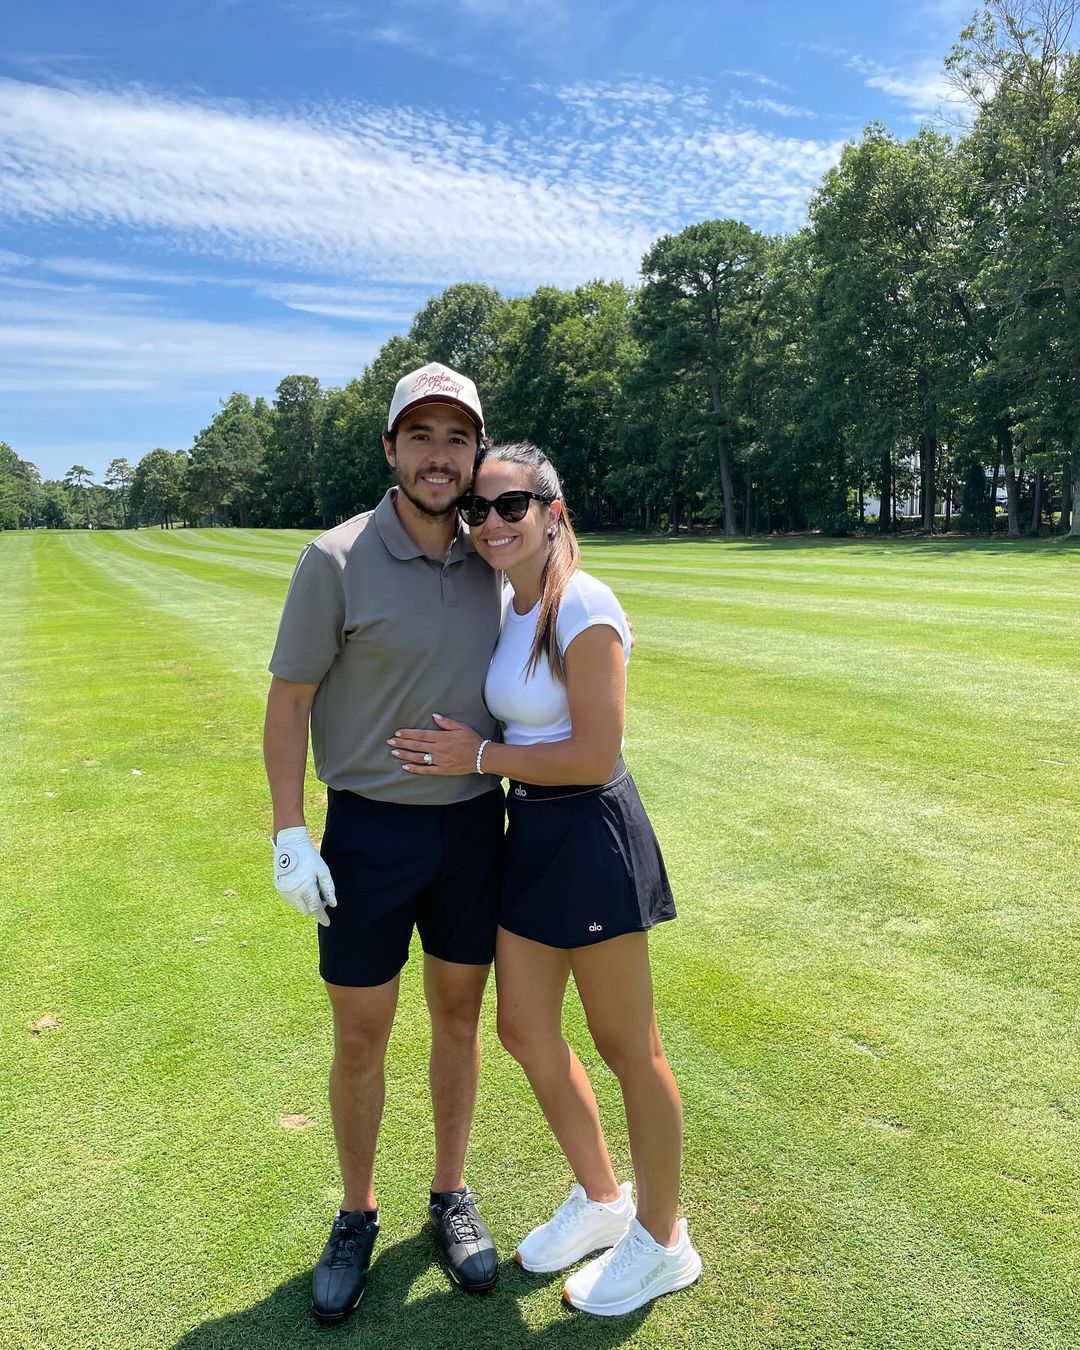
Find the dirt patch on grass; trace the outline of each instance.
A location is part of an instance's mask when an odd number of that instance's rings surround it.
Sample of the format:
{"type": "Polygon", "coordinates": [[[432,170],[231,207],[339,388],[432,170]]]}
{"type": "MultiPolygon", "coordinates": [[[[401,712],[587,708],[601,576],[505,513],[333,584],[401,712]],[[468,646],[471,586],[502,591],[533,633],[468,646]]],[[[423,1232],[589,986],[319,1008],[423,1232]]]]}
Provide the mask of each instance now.
{"type": "Polygon", "coordinates": [[[882,1118],[871,1118],[864,1122],[873,1128],[892,1134],[907,1136],[912,1134],[912,1127],[896,1117],[884,1117],[882,1118]]]}

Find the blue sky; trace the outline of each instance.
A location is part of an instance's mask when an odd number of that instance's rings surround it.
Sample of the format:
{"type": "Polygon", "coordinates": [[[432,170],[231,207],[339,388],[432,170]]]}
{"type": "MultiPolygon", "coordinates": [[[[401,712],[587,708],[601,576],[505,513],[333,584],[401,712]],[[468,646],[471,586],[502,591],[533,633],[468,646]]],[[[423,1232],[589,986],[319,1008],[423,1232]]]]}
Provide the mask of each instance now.
{"type": "Polygon", "coordinates": [[[849,139],[874,117],[906,135],[943,108],[942,60],[975,0],[913,0],[905,5],[832,0],[571,3],[567,0],[331,0],[43,1],[19,8],[7,0],[0,57],[0,437],[52,478],[78,461],[100,474],[114,454],[135,461],[156,445],[187,447],[231,389],[270,396],[283,374],[308,373],[338,384],[359,373],[387,336],[404,329],[425,299],[453,281],[480,280],[514,295],[546,282],[568,287],[596,276],[635,279],[642,254],[654,238],[700,218],[735,216],[769,232],[799,227],[809,192],[849,139]]]}

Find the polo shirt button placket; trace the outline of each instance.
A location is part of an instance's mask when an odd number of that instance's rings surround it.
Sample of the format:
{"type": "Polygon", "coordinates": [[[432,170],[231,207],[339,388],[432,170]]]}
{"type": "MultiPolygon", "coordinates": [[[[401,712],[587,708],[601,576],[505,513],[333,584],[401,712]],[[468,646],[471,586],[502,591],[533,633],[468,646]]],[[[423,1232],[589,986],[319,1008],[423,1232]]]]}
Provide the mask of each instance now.
{"type": "Polygon", "coordinates": [[[448,565],[444,564],[440,573],[442,600],[444,605],[451,606],[457,603],[456,587],[448,565]]]}

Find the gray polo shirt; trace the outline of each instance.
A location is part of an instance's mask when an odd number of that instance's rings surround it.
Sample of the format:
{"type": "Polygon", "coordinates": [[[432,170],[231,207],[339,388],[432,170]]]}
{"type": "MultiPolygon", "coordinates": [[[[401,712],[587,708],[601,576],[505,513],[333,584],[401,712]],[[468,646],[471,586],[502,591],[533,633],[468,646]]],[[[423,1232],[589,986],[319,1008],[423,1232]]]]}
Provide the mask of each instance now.
{"type": "Polygon", "coordinates": [[[495,735],[495,723],[483,702],[483,683],[499,631],[502,576],[483,563],[462,525],[443,564],[428,559],[407,533],[395,511],[392,488],[372,512],[361,514],[321,535],[304,549],[293,573],[269,670],[285,680],[319,685],[312,707],[311,736],[317,776],[329,786],[381,800],[418,804],[445,804],[469,799],[494,787],[499,779],[489,775],[441,777],[408,774],[391,754],[385,740],[401,727],[435,728],[433,711],[463,721],[487,738],[495,735]]]}

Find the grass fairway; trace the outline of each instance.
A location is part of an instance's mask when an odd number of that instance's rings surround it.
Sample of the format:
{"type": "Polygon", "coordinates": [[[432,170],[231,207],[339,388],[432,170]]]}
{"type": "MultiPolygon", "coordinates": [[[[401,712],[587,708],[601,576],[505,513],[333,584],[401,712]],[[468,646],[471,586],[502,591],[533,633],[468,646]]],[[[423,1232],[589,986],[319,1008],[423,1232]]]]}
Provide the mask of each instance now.
{"type": "MultiPolygon", "coordinates": [[[[314,931],[274,895],[259,744],[268,652],[301,532],[235,531],[0,534],[3,944],[0,954],[0,1346],[71,1350],[306,1346],[599,1347],[1072,1347],[1080,1345],[1080,829],[1080,551],[1058,542],[586,542],[586,566],[616,588],[636,626],[626,753],[665,849],[682,918],[655,933],[653,949],[662,1026],[687,1107],[685,1208],[706,1264],[700,1285],[627,1319],[591,1320],[561,1310],[558,1277],[529,1277],[509,1262],[494,1293],[473,1300],[449,1289],[422,1225],[431,1154],[426,1024],[417,966],[408,969],[388,1066],[388,1098],[378,1175],[384,1225],[365,1302],[346,1328],[323,1332],[310,1320],[307,1277],[339,1195],[325,1092],[330,1023],[314,960],[314,931]]],[[[565,1195],[571,1181],[516,1065],[498,1048],[488,999],[483,1079],[469,1172],[502,1252],[565,1195]]],[[[627,1175],[626,1137],[615,1082],[591,1052],[576,1003],[569,1032],[594,1076],[619,1170],[627,1175]]]]}

